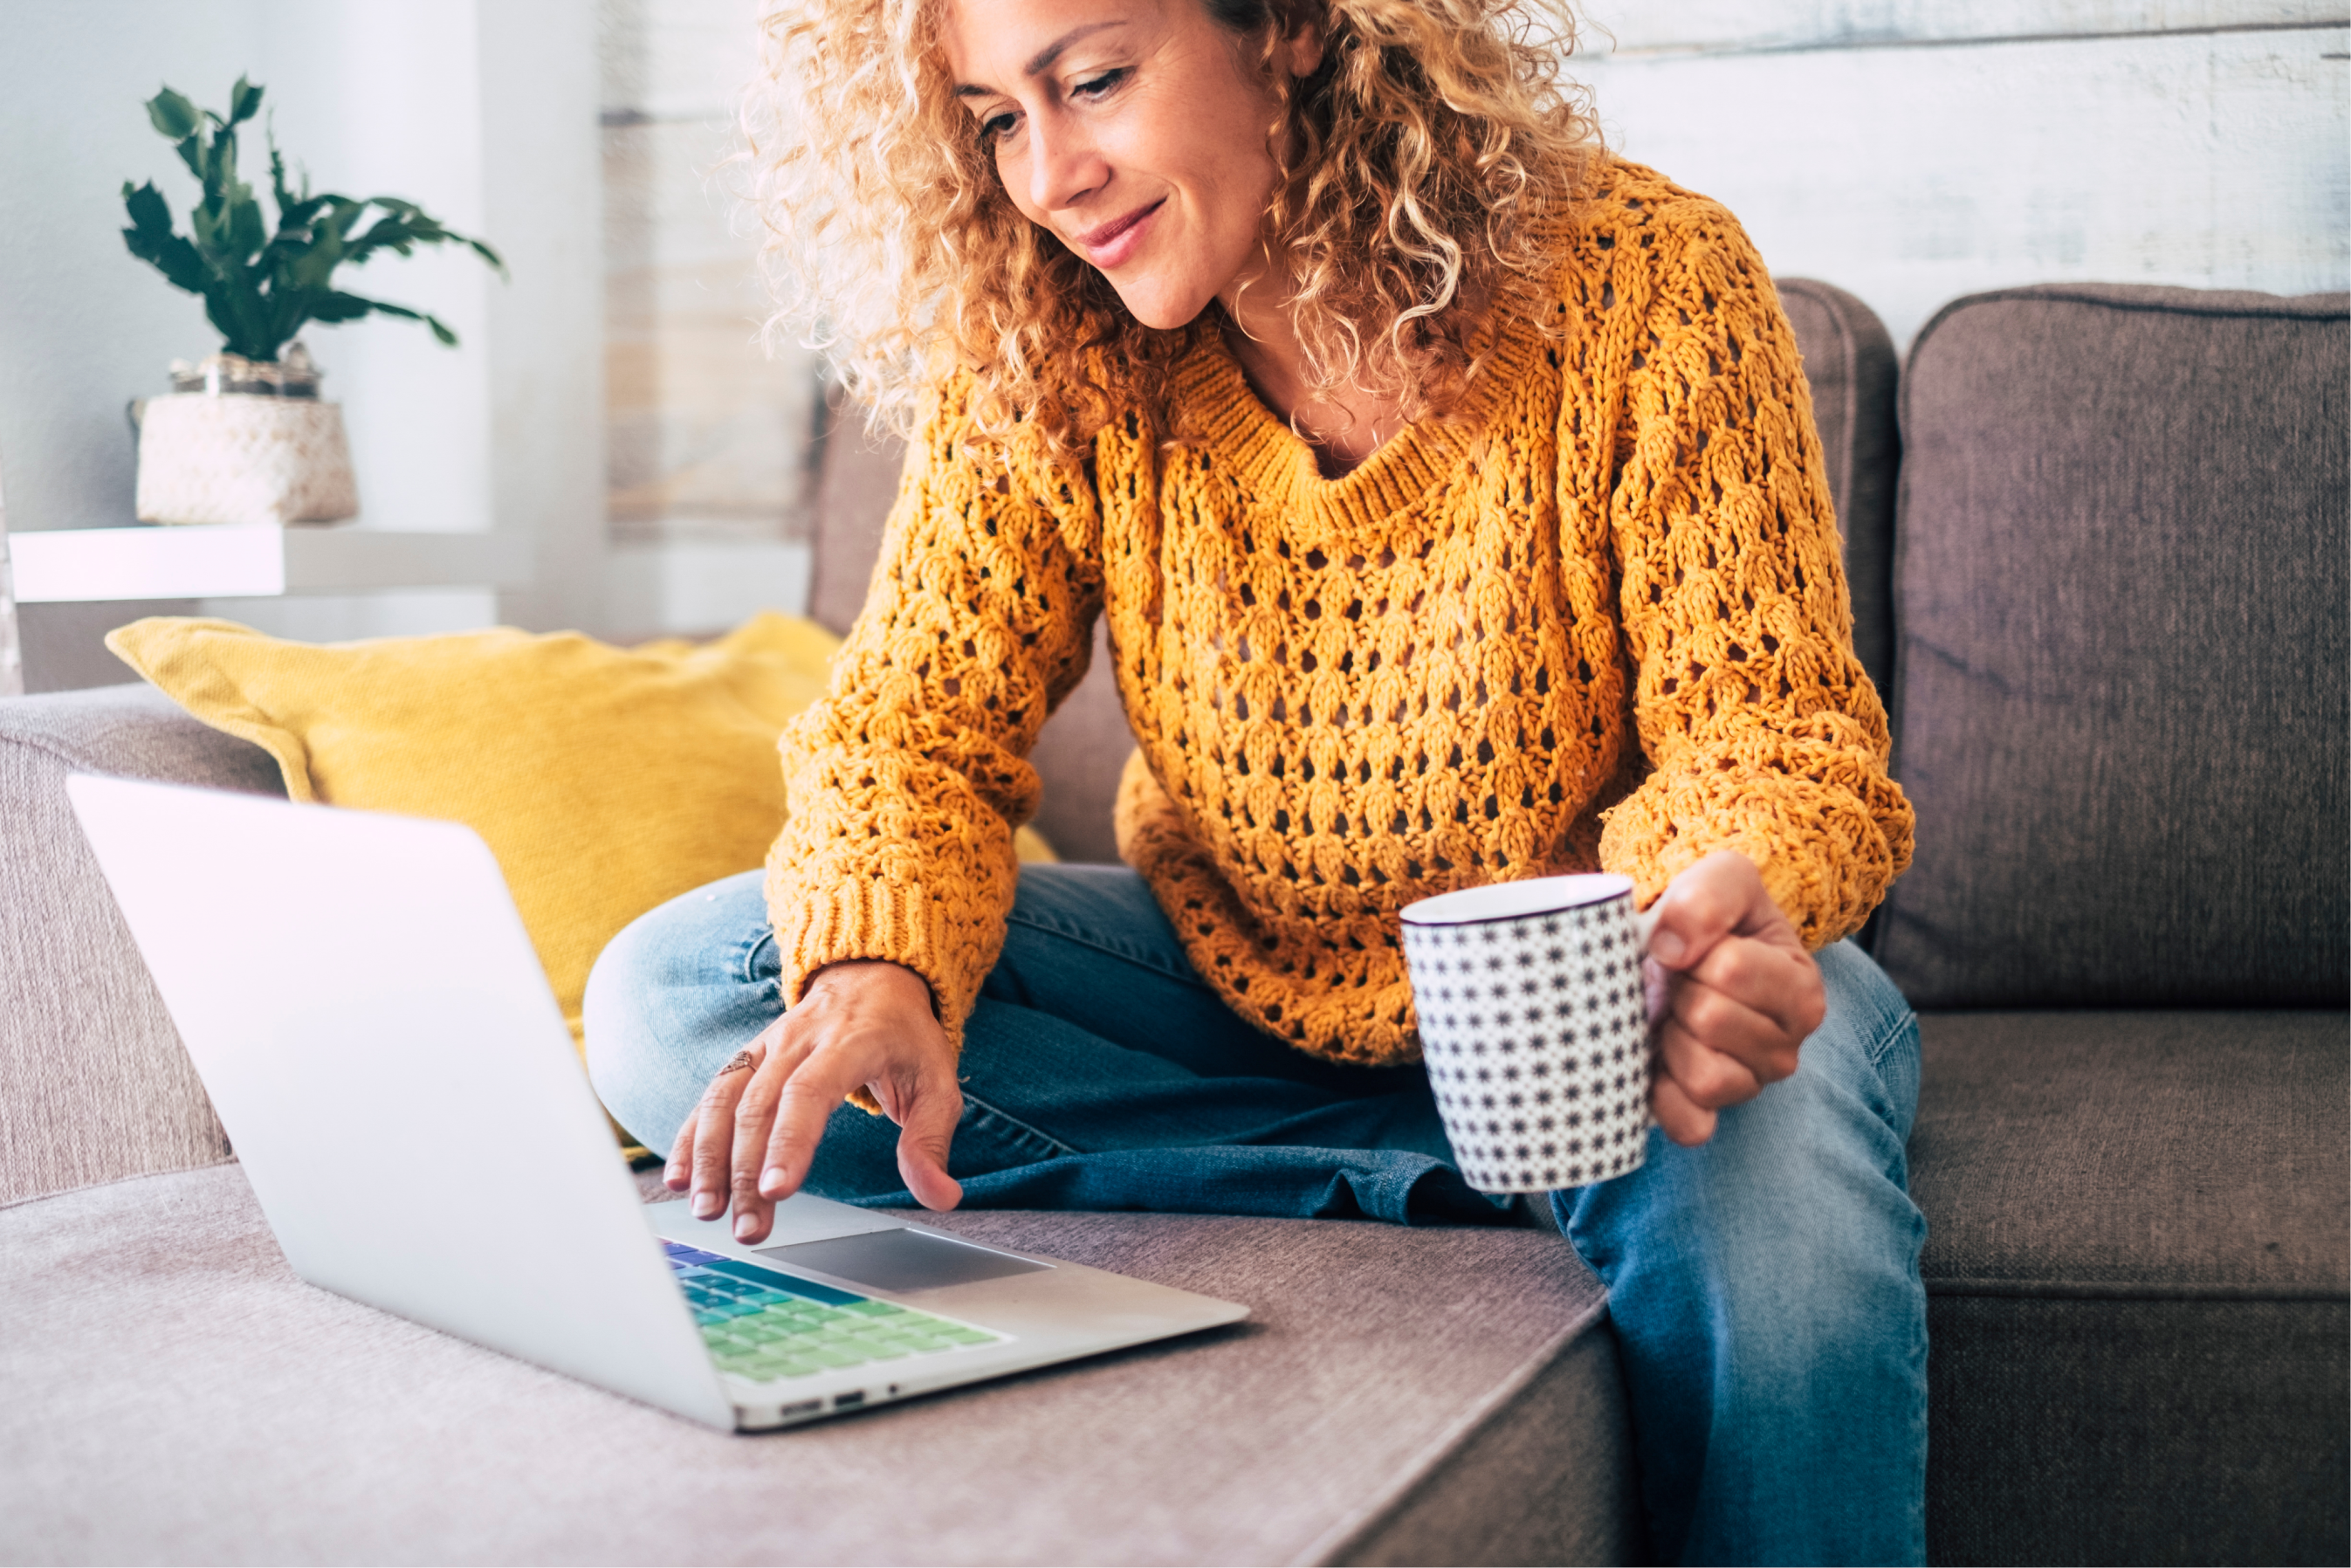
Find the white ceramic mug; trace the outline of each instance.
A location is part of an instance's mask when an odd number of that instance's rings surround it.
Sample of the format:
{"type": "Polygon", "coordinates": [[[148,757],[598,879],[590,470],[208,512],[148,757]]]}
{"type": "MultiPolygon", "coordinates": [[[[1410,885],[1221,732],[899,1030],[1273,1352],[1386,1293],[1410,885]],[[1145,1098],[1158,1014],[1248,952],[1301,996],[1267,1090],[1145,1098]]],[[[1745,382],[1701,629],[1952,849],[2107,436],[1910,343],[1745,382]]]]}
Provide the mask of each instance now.
{"type": "Polygon", "coordinates": [[[1475,1189],[1499,1193],[1544,1192],[1604,1180],[1636,1169],[1646,1156],[1653,1062],[1641,963],[1656,916],[1634,910],[1632,880],[1614,874],[1579,874],[1491,884],[1419,900],[1401,911],[1402,936],[1430,1084],[1462,1173],[1475,1189]]]}

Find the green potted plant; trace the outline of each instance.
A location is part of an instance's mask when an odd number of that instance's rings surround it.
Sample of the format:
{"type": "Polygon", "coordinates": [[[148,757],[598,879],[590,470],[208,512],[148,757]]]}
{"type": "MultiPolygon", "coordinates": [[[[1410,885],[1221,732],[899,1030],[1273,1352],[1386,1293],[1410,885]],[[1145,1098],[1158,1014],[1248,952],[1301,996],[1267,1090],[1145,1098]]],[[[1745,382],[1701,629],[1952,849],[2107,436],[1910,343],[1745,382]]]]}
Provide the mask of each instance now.
{"type": "Polygon", "coordinates": [[[225,115],[203,110],[168,86],[145,104],[152,126],[168,140],[203,188],[185,235],[177,231],[167,202],[152,183],[121,187],[131,225],[122,231],[130,254],[154,266],[172,286],[203,298],[207,318],[224,340],[221,350],[195,364],[173,362],[173,394],[133,406],[141,435],[137,514],[143,522],[326,521],[349,517],[359,509],[339,407],[319,400],[319,372],[297,338],[308,322],[350,322],[372,314],[419,321],[446,346],[457,343],[455,333],[431,314],[339,288],[334,275],[385,251],[409,256],[421,246],[463,245],[504,275],[503,262],[486,243],[455,233],[413,204],[393,197],[359,198],[288,188],[286,160],[268,137],[274,233],[253,188],[237,175],[238,130],[260,110],[264,89],[239,78],[225,115]]]}

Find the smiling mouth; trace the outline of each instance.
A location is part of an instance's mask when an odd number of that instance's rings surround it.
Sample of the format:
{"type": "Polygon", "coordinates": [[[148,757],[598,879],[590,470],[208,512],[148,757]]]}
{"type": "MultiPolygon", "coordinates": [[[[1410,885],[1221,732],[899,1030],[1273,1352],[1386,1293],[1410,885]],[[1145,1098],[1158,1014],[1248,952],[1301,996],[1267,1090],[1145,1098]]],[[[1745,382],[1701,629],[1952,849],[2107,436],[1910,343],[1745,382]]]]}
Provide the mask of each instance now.
{"type": "Polygon", "coordinates": [[[1074,243],[1086,253],[1098,267],[1109,267],[1124,259],[1134,247],[1132,243],[1121,244],[1137,228],[1164,206],[1166,198],[1163,198],[1117,219],[1074,237],[1074,243]]]}

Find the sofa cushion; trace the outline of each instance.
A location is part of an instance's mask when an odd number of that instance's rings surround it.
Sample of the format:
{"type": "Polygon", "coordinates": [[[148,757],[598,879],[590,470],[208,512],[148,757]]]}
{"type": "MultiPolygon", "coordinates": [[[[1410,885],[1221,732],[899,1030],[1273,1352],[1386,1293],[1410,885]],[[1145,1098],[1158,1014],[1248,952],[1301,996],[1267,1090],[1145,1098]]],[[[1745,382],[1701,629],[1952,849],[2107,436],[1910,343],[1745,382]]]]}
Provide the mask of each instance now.
{"type": "Polygon", "coordinates": [[[1898,528],[1896,772],[1917,810],[1917,860],[1885,904],[1876,957],[1919,1007],[2341,1006],[2351,980],[2346,704],[2346,364],[2351,337],[2346,295],[2287,298],[2129,287],[2064,286],[2001,291],[1956,301],[1929,322],[1912,350],[1901,393],[1904,450],[1898,528]]]}
{"type": "Polygon", "coordinates": [[[76,770],[169,780],[255,793],[279,793],[277,768],[261,749],[203,726],[149,687],[135,685],[0,701],[0,1203],[141,1174],[214,1163],[227,1156],[225,1136],[68,805],[62,780],[76,770]]]}
{"type": "Polygon", "coordinates": [[[1928,1014],[1923,1020],[1924,1084],[1910,1147],[1913,1195],[1930,1222],[1922,1270],[1931,1290],[1947,1292],[2345,1299],[2351,1289],[2351,1082],[2346,1077],[2351,1022],[2343,1012],[2083,1012],[1928,1014]]]}
{"type": "MultiPolygon", "coordinates": [[[[594,960],[624,925],[667,900],[760,864],[786,816],[784,781],[775,746],[783,726],[822,693],[837,638],[811,621],[763,612],[710,643],[667,640],[622,649],[571,632],[534,636],[512,628],[324,644],[283,641],[224,620],[148,619],[117,630],[108,641],[125,661],[207,724],[261,746],[277,758],[291,799],[464,822],[493,850],[575,1042],[582,1038],[581,998],[594,960]]],[[[1030,834],[1017,843],[1023,860],[1053,858],[1030,834]]]]}
{"type": "Polygon", "coordinates": [[[1928,1554],[1938,1562],[2344,1562],[2351,1548],[2344,1477],[2351,1460],[2351,1113],[2346,1113],[2346,1016],[2327,1011],[1927,1014],[1922,1099],[1910,1148],[1912,1191],[1929,1224],[1922,1267],[1929,1299],[1928,1554]]]}
{"type": "Polygon", "coordinates": [[[0,1300],[0,1501],[11,1558],[30,1561],[727,1561],[831,1562],[1624,1561],[1637,1552],[1619,1369],[1598,1283],[1560,1238],[1539,1231],[1135,1215],[948,1214],[936,1222],[980,1240],[1041,1251],[1250,1303],[1247,1324],[779,1434],[725,1437],[301,1285],[285,1264],[235,1166],[67,1195],[0,1213],[12,1283],[0,1300]]]}
{"type": "Polygon", "coordinates": [[[1865,302],[1844,290],[1817,280],[1786,277],[1773,281],[1798,341],[1844,546],[1844,565],[1852,602],[1855,652],[1883,697],[1890,701],[1893,640],[1891,570],[1896,478],[1901,451],[1895,410],[1898,363],[1887,329],[1865,302]]]}

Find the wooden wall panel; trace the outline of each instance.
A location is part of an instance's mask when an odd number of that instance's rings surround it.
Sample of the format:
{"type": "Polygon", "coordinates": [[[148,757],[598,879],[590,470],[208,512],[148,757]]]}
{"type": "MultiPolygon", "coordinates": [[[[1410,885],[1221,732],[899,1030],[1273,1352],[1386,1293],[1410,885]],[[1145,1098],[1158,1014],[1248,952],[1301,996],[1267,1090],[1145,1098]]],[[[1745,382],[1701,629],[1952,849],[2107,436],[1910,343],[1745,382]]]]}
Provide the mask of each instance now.
{"type": "Polygon", "coordinates": [[[747,177],[734,154],[736,100],[757,69],[756,0],[598,0],[604,168],[608,504],[613,538],[631,547],[685,543],[732,548],[808,537],[813,446],[821,413],[816,357],[786,340],[770,355],[757,340],[769,304],[757,272],[758,232],[737,200],[747,177]]]}
{"type": "Polygon", "coordinates": [[[1626,52],[1830,48],[2009,38],[2118,37],[2142,34],[2342,25],[2351,16],[2345,0],[1976,0],[1963,5],[1950,0],[1670,0],[1664,4],[1601,0],[1593,9],[1601,27],[1591,38],[1595,47],[1626,52]]]}
{"type": "MultiPolygon", "coordinates": [[[[1579,58],[1573,69],[1592,87],[1613,147],[1726,203],[1744,222],[1775,272],[1814,276],[1853,290],[1875,307],[1902,346],[1940,303],[1979,288],[2051,280],[2140,281],[2291,293],[2346,287],[2351,277],[2350,27],[2291,27],[1890,47],[1621,52],[1579,58]]],[[[1848,5],[1788,3],[1753,6],[1758,29],[1829,15],[1958,9],[1907,0],[1855,0],[1848,5]]],[[[2203,13],[2250,13],[2271,0],[2207,0],[2203,13]]],[[[2154,5],[2095,7],[2082,0],[2072,10],[2179,11],[2154,5]]],[[[1676,8],[1677,15],[1708,10],[1711,0],[1676,8]]]]}

